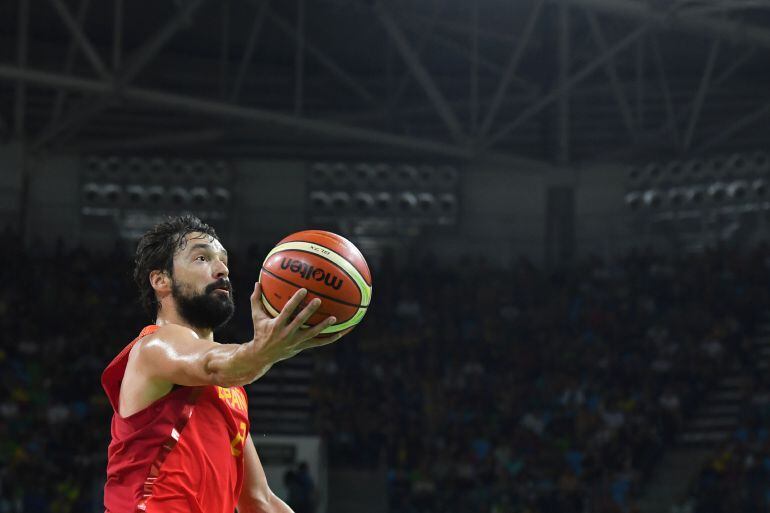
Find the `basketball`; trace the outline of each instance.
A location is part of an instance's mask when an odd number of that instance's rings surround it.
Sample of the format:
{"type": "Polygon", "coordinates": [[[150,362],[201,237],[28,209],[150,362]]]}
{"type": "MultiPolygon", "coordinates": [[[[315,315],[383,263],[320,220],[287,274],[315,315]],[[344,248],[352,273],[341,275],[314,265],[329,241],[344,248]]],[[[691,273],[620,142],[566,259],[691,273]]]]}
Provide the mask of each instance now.
{"type": "Polygon", "coordinates": [[[353,327],[361,321],[366,313],[372,297],[372,282],[370,270],[363,255],[353,243],[341,236],[330,232],[318,230],[308,230],[295,233],[284,238],[268,253],[262,265],[259,278],[262,290],[262,303],[269,314],[275,317],[298,289],[305,288],[309,292],[302,302],[301,308],[317,297],[322,301],[321,306],[303,327],[311,327],[331,316],[336,317],[336,323],[323,330],[322,335],[330,335],[353,327]]]}

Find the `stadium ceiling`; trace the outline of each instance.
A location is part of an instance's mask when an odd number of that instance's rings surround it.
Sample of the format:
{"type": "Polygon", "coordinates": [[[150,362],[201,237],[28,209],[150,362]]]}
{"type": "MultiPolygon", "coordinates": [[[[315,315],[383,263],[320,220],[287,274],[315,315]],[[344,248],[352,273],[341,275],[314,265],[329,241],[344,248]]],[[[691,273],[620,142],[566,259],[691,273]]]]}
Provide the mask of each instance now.
{"type": "Polygon", "coordinates": [[[567,164],[597,159],[644,160],[768,148],[770,132],[770,0],[132,0],[6,0],[0,3],[0,135],[21,140],[31,152],[57,152],[323,158],[427,158],[453,161],[483,157],[510,164],[567,164]]]}

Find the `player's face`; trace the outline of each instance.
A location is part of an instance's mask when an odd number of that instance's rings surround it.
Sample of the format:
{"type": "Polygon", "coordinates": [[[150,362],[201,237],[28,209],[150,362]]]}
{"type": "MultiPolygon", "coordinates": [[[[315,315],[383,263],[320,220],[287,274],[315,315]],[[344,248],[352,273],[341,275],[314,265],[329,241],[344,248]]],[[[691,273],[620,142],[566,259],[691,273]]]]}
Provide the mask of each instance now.
{"type": "Polygon", "coordinates": [[[233,291],[229,280],[228,259],[226,251],[219,241],[199,232],[192,232],[186,236],[185,241],[174,257],[172,280],[172,296],[175,300],[180,315],[195,328],[215,329],[227,323],[234,313],[233,291]]]}

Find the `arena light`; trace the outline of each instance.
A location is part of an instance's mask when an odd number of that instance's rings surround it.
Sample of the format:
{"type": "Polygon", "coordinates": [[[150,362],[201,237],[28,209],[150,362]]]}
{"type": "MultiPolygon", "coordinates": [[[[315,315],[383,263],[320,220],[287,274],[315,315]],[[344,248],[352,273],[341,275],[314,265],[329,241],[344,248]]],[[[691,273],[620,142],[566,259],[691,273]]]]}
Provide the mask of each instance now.
{"type": "Polygon", "coordinates": [[[746,197],[748,190],[748,183],[744,180],[738,180],[731,183],[727,186],[727,196],[735,200],[740,200],[746,197]]]}
{"type": "Polygon", "coordinates": [[[184,206],[190,204],[190,195],[188,191],[184,188],[180,186],[175,186],[177,187],[172,187],[169,191],[169,196],[171,203],[177,206],[184,206]]]}
{"type": "Polygon", "coordinates": [[[212,195],[215,203],[219,206],[226,206],[230,203],[231,199],[231,194],[229,190],[222,187],[216,187],[213,191],[212,195]]]}
{"type": "Polygon", "coordinates": [[[364,192],[358,192],[353,195],[353,203],[356,210],[363,212],[369,212],[374,210],[375,201],[371,194],[364,192]]]}
{"type": "Polygon", "coordinates": [[[457,184],[459,180],[459,172],[456,167],[444,165],[436,168],[434,172],[434,184],[439,187],[444,188],[454,188],[457,184]]]}
{"type": "Polygon", "coordinates": [[[643,176],[643,169],[637,166],[633,166],[628,170],[627,177],[628,181],[633,185],[637,184],[641,181],[643,176]]]}
{"type": "Polygon", "coordinates": [[[663,177],[674,181],[678,180],[682,177],[683,173],[683,165],[679,160],[675,160],[666,164],[663,173],[663,177]]]}
{"type": "Polygon", "coordinates": [[[686,202],[687,198],[686,193],[686,188],[676,187],[671,189],[667,193],[667,203],[673,207],[677,208],[682,206],[686,202]]]}
{"type": "Polygon", "coordinates": [[[339,162],[332,165],[331,172],[331,177],[332,183],[334,187],[341,187],[347,185],[351,180],[351,175],[350,168],[344,163],[339,162]]]}
{"type": "Polygon", "coordinates": [[[656,190],[648,190],[643,193],[643,201],[646,206],[652,208],[657,208],[661,206],[663,202],[663,198],[660,192],[656,190]]]}
{"type": "Polygon", "coordinates": [[[392,209],[393,205],[393,199],[391,194],[387,192],[380,192],[375,196],[376,208],[379,214],[385,214],[389,213],[392,209]]]}
{"type": "Polygon", "coordinates": [[[437,174],[435,168],[431,166],[424,165],[417,167],[416,172],[416,181],[417,185],[421,188],[425,188],[432,187],[435,183],[437,174]]]}
{"type": "Polygon", "coordinates": [[[756,197],[764,197],[767,195],[768,189],[766,181],[763,179],[754,179],[751,184],[751,190],[752,194],[756,197]]]}
{"type": "Polygon", "coordinates": [[[655,181],[660,177],[662,173],[662,169],[660,164],[656,163],[651,163],[646,165],[642,171],[641,176],[642,180],[655,181]]]}
{"type": "Polygon", "coordinates": [[[753,171],[757,173],[767,173],[770,168],[770,159],[767,153],[762,151],[759,151],[752,154],[751,159],[751,166],[753,171]]]}
{"type": "Polygon", "coordinates": [[[139,185],[129,185],[126,189],[126,199],[129,203],[133,205],[137,205],[141,204],[146,201],[147,197],[147,190],[143,187],[139,185]]]}
{"type": "Polygon", "coordinates": [[[643,193],[639,191],[632,191],[625,194],[624,200],[627,206],[634,210],[638,209],[642,205],[643,201],[643,193]]]}
{"type": "Polygon", "coordinates": [[[726,198],[727,194],[727,187],[725,183],[721,182],[716,182],[709,185],[707,190],[707,194],[709,198],[713,201],[717,202],[722,201],[726,198]]]}
{"type": "Polygon", "coordinates": [[[173,164],[169,166],[169,170],[175,182],[180,183],[189,184],[194,177],[192,163],[188,161],[182,160],[177,164],[173,164]]]}
{"type": "Polygon", "coordinates": [[[455,195],[450,193],[444,193],[439,196],[438,201],[439,209],[443,215],[454,215],[457,211],[457,199],[455,195]]]}
{"type": "Polygon", "coordinates": [[[102,198],[105,202],[113,205],[117,203],[121,200],[123,190],[121,186],[117,184],[107,184],[103,186],[101,193],[102,198]]]}
{"type": "Polygon", "coordinates": [[[417,198],[414,193],[408,192],[402,192],[398,198],[398,206],[399,212],[404,213],[411,213],[415,211],[418,203],[417,198]]]}
{"type": "Polygon", "coordinates": [[[337,211],[346,210],[350,208],[351,204],[351,200],[350,195],[346,192],[341,191],[337,191],[330,195],[331,203],[332,208],[337,211]]]}
{"type": "Polygon", "coordinates": [[[419,193],[417,196],[417,202],[419,210],[423,214],[430,214],[436,210],[437,204],[434,196],[430,193],[419,193]]]}
{"type": "Polygon", "coordinates": [[[686,161],[683,165],[683,175],[690,179],[694,179],[696,180],[701,178],[706,168],[706,163],[701,159],[694,159],[686,161]]]}
{"type": "Polygon", "coordinates": [[[353,183],[359,187],[364,187],[368,186],[374,181],[375,175],[375,169],[373,165],[366,163],[357,163],[353,169],[353,183]]]}
{"type": "Polygon", "coordinates": [[[714,178],[719,179],[723,178],[725,174],[726,164],[726,160],[722,157],[716,157],[707,161],[705,171],[706,173],[714,178]]]}
{"type": "Polygon", "coordinates": [[[155,204],[161,203],[165,196],[165,187],[158,185],[153,185],[147,188],[147,197],[151,203],[155,204]]]}
{"type": "Polygon", "coordinates": [[[706,190],[704,186],[700,185],[697,185],[686,188],[686,197],[687,203],[697,206],[703,204],[706,194],[706,190]]]}
{"type": "Polygon", "coordinates": [[[310,180],[313,185],[317,187],[324,187],[332,182],[331,165],[321,162],[313,164],[310,170],[310,180]]]}
{"type": "MultiPolygon", "coordinates": [[[[427,225],[446,225],[456,221],[454,217],[450,217],[440,208],[439,193],[452,193],[453,189],[447,189],[457,181],[456,169],[446,165],[443,169],[431,165],[406,163],[340,162],[324,163],[318,162],[307,167],[309,188],[306,198],[311,223],[316,214],[328,222],[330,214],[353,230],[365,224],[370,235],[378,231],[391,231],[402,224],[404,230],[427,225]],[[334,175],[330,182],[322,185],[317,176],[327,169],[334,175]],[[319,207],[328,200],[317,192],[325,191],[331,204],[330,212],[326,214],[319,207]],[[393,217],[401,214],[413,216],[407,219],[393,217]]],[[[445,212],[456,212],[456,198],[446,202],[445,212]]],[[[399,226],[396,231],[403,231],[399,226]]]]}
{"type": "Polygon", "coordinates": [[[746,172],[749,167],[749,161],[744,154],[733,154],[727,159],[725,167],[728,173],[732,175],[736,175],[740,176],[746,172]]]}
{"type": "Polygon", "coordinates": [[[149,160],[147,174],[147,183],[154,184],[162,184],[170,175],[166,162],[162,159],[155,158],[149,160]]]}
{"type": "Polygon", "coordinates": [[[210,194],[206,188],[198,186],[200,187],[195,187],[190,190],[190,197],[193,205],[197,207],[202,207],[208,204],[210,198],[210,194]]]}
{"type": "Polygon", "coordinates": [[[226,161],[222,160],[218,160],[214,162],[211,168],[212,178],[211,176],[212,183],[217,184],[227,184],[231,178],[230,167],[226,161]]]}
{"type": "Polygon", "coordinates": [[[395,173],[396,185],[399,187],[406,187],[415,186],[417,179],[417,168],[413,166],[409,165],[402,165],[397,167],[395,173]]]}
{"type": "Polygon", "coordinates": [[[311,207],[315,210],[324,212],[330,209],[331,205],[331,200],[329,196],[326,192],[322,191],[313,191],[310,195],[310,199],[311,207]]]}
{"type": "Polygon", "coordinates": [[[92,183],[86,183],[83,187],[83,196],[87,202],[93,202],[97,201],[100,195],[101,190],[101,186],[99,184],[91,182],[92,183]]]}
{"type": "Polygon", "coordinates": [[[147,164],[145,160],[137,157],[133,157],[128,160],[127,164],[127,168],[129,173],[132,177],[137,177],[142,176],[147,166],[147,164]]]}
{"type": "Polygon", "coordinates": [[[375,165],[375,172],[374,187],[380,188],[387,187],[390,183],[391,178],[393,170],[388,164],[380,163],[375,165]]]}

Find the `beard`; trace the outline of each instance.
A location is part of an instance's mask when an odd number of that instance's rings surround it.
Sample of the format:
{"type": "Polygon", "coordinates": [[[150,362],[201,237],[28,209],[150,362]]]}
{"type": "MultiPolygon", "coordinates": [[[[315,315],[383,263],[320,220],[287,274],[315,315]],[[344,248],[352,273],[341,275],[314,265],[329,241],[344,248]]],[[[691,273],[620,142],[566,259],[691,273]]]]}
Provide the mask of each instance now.
{"type": "Polygon", "coordinates": [[[202,293],[196,294],[187,284],[174,281],[172,285],[172,296],[175,300],[180,316],[194,328],[215,330],[223,326],[232,318],[234,310],[233,292],[231,288],[226,295],[216,292],[216,288],[229,287],[229,282],[221,279],[206,287],[202,293]]]}

